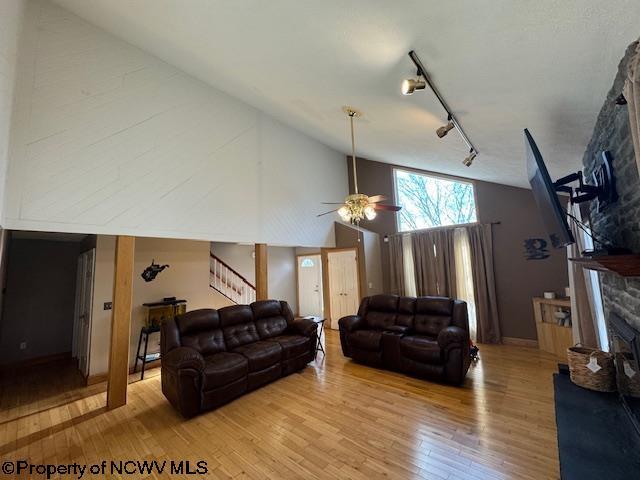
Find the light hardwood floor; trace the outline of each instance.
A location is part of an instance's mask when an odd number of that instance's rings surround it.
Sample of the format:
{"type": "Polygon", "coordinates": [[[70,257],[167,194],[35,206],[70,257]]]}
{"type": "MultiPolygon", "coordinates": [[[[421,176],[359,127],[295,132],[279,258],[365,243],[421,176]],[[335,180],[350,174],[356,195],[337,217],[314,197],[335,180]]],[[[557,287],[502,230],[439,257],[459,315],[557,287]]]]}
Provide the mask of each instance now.
{"type": "Polygon", "coordinates": [[[24,459],[39,463],[98,463],[104,460],[140,460],[145,459],[207,461],[209,475],[190,478],[249,478],[253,479],[314,478],[536,479],[559,478],[551,375],[558,361],[552,356],[531,348],[511,346],[481,346],[481,361],[472,367],[463,388],[445,386],[355,364],[341,355],[337,332],[330,331],[327,340],[327,356],[306,369],[249,394],[217,410],[186,421],[177,415],[160,392],[160,369],[151,370],[143,382],[131,375],[127,406],[106,412],[105,384],[80,387],[76,376],[62,366],[3,377],[0,401],[0,461],[24,459]]]}

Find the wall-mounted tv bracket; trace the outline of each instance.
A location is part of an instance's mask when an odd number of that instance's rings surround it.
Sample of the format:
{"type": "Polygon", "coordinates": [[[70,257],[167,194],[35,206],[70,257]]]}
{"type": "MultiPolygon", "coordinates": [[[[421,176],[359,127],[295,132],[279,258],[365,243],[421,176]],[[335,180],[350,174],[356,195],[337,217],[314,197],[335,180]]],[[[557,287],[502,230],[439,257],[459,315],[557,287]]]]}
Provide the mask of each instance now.
{"type": "Polygon", "coordinates": [[[615,186],[615,178],[613,174],[613,168],[612,164],[613,158],[609,151],[603,151],[601,155],[602,157],[602,163],[593,170],[592,177],[593,185],[585,184],[583,179],[583,175],[581,171],[568,175],[557,180],[554,184],[556,191],[561,192],[569,193],[571,203],[580,203],[588,201],[598,200],[598,211],[607,205],[615,202],[618,198],[617,192],[615,186]],[[572,183],[578,181],[578,187],[568,186],[572,183]]]}

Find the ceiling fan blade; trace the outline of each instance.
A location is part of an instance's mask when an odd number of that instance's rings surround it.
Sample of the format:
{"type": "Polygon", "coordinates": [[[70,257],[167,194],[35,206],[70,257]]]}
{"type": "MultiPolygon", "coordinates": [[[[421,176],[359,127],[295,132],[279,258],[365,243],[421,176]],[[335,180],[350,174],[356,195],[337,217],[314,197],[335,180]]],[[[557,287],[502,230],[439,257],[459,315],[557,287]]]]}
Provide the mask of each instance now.
{"type": "Polygon", "coordinates": [[[372,203],[377,203],[382,201],[387,200],[387,197],[383,195],[375,195],[369,197],[369,202],[372,203]]]}
{"type": "Polygon", "coordinates": [[[391,211],[396,212],[401,210],[402,208],[401,206],[391,205],[387,205],[377,204],[373,207],[377,210],[387,211],[391,211]]]}
{"type": "Polygon", "coordinates": [[[320,214],[318,214],[317,217],[319,217],[330,214],[336,212],[337,212],[338,209],[336,209],[320,214]]]}

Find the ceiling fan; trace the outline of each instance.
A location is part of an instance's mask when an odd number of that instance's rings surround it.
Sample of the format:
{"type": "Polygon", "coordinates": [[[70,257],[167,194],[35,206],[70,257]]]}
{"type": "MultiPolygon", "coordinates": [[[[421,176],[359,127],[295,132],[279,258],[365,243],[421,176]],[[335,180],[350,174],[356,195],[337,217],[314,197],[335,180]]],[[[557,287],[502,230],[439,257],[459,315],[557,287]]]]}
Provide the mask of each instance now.
{"type": "Polygon", "coordinates": [[[380,195],[369,196],[358,192],[358,186],[355,149],[354,124],[354,117],[360,117],[363,115],[353,108],[345,105],[342,109],[348,116],[350,120],[351,139],[352,147],[352,163],[354,183],[354,193],[347,196],[342,203],[322,202],[326,205],[340,205],[340,207],[330,211],[317,215],[318,217],[337,212],[343,221],[356,225],[363,219],[372,220],[376,217],[378,211],[387,211],[396,212],[402,209],[400,206],[384,204],[380,203],[388,199],[386,196],[380,195]]]}

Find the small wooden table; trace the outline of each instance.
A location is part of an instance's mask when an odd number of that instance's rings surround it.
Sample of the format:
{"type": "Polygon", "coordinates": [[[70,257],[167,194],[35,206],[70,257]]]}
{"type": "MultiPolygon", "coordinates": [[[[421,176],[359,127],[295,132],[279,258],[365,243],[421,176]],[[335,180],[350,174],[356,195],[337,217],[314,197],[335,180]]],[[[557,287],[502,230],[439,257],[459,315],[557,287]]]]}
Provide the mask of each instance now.
{"type": "Polygon", "coordinates": [[[572,328],[571,326],[558,325],[557,320],[553,317],[553,313],[560,310],[571,311],[571,303],[569,298],[564,298],[548,299],[536,296],[533,300],[533,306],[537,332],[539,349],[554,354],[558,357],[566,360],[567,356],[567,348],[574,346],[572,328]]]}
{"type": "Polygon", "coordinates": [[[141,373],[141,380],[144,380],[144,374],[147,363],[155,361],[161,358],[160,352],[156,352],[148,353],[148,344],[150,335],[154,333],[160,332],[160,326],[163,320],[169,318],[174,318],[178,315],[185,313],[187,300],[172,299],[158,302],[144,303],[143,306],[146,307],[146,316],[145,325],[141,328],[133,371],[136,372],[139,360],[142,362],[141,373]],[[142,344],[144,338],[144,349],[142,355],[140,351],[142,344]]]}
{"type": "Polygon", "coordinates": [[[142,361],[141,374],[141,379],[143,381],[146,364],[160,359],[161,355],[159,352],[148,353],[148,348],[149,336],[153,333],[160,332],[160,326],[146,326],[141,328],[133,372],[136,373],[138,362],[142,361]],[[144,349],[143,354],[139,353],[142,343],[144,337],[144,349]]]}
{"type": "Polygon", "coordinates": [[[317,357],[318,351],[322,351],[323,355],[326,355],[324,348],[321,341],[322,335],[324,331],[324,324],[326,319],[321,317],[311,316],[306,316],[304,317],[299,317],[314,321],[319,327],[316,332],[317,342],[314,359],[314,361],[317,357]]]}

